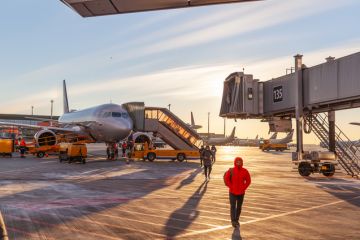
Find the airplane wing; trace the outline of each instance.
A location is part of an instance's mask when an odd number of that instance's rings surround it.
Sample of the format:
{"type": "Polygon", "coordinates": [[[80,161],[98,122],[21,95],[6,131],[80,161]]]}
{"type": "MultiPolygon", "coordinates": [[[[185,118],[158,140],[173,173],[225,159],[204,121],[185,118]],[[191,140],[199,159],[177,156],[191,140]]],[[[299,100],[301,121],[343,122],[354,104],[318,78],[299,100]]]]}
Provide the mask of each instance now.
{"type": "Polygon", "coordinates": [[[39,121],[48,122],[58,122],[58,120],[46,118],[31,117],[24,117],[27,119],[39,121]]]}
{"type": "Polygon", "coordinates": [[[349,124],[360,126],[360,123],[358,122],[352,122],[349,124]]]}
{"type": "Polygon", "coordinates": [[[14,126],[23,128],[34,129],[47,129],[56,131],[69,132],[78,132],[78,130],[67,128],[56,127],[50,126],[41,126],[26,124],[15,123],[7,122],[0,122],[0,126],[14,126]]]}

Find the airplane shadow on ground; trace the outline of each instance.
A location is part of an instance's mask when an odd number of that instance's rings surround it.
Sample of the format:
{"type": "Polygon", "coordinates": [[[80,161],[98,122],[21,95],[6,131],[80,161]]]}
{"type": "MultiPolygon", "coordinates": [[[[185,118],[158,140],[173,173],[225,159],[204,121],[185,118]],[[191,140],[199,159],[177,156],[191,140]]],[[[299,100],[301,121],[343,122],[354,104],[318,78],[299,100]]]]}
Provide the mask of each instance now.
{"type": "Polygon", "coordinates": [[[307,181],[311,182],[315,182],[314,184],[319,188],[328,193],[338,198],[358,207],[360,207],[360,182],[358,183],[344,179],[329,178],[321,177],[307,177],[307,181]],[[356,187],[352,186],[353,184],[357,184],[358,186],[356,187]],[[340,183],[338,184],[335,183],[340,183]]]}
{"type": "Polygon", "coordinates": [[[197,208],[199,204],[207,189],[207,186],[208,182],[204,181],[198,188],[194,193],[181,208],[178,209],[171,214],[168,221],[166,222],[165,233],[168,238],[171,239],[178,235],[188,228],[197,218],[199,215],[199,210],[197,210],[197,208]],[[185,213],[187,214],[187,218],[181,218],[185,220],[187,220],[186,221],[179,223],[177,219],[178,219],[180,214],[184,214],[185,213]],[[173,229],[172,226],[173,226],[176,225],[178,229],[173,229]],[[191,209],[193,210],[188,210],[191,209]]]}
{"type": "MultiPolygon", "coordinates": [[[[151,176],[154,174],[152,169],[146,169],[137,172],[99,179],[84,179],[80,181],[60,178],[47,180],[55,183],[47,186],[31,190],[19,192],[0,197],[0,210],[3,214],[7,226],[10,239],[27,239],[32,233],[36,234],[41,231],[47,232],[50,229],[57,229],[58,225],[70,224],[74,222],[102,212],[108,210],[114,211],[114,215],[121,216],[117,208],[120,206],[142,198],[150,193],[169,186],[173,180],[172,176],[168,176],[152,179],[146,179],[146,176],[151,176]],[[117,189],[114,184],[119,186],[117,189]]],[[[132,222],[124,221],[114,228],[123,229],[124,234],[132,234],[136,237],[140,237],[127,229],[132,227],[132,222]]],[[[176,227],[170,223],[166,226],[168,230],[177,231],[176,227]]],[[[180,174],[185,171],[189,170],[189,168],[181,168],[176,170],[176,174],[180,174]]],[[[111,170],[107,169],[104,173],[111,174],[111,170]]],[[[33,180],[28,178],[24,181],[37,181],[38,179],[33,180]]],[[[196,198],[200,190],[192,196],[196,198]]],[[[55,231],[61,231],[61,228],[55,231]]],[[[108,227],[111,229],[115,227],[108,227]]]]}

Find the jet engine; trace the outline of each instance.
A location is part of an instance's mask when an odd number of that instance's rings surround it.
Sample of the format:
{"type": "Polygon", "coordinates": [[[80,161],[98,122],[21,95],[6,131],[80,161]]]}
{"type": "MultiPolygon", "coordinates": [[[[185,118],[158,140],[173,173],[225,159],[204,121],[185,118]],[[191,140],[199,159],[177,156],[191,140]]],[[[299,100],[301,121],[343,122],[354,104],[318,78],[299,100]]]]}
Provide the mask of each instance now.
{"type": "Polygon", "coordinates": [[[35,140],[37,145],[40,146],[52,146],[57,144],[56,134],[53,131],[49,130],[42,130],[38,132],[37,132],[34,137],[35,140]]]}
{"type": "Polygon", "coordinates": [[[138,133],[133,134],[133,141],[136,143],[143,143],[148,142],[149,145],[152,140],[152,138],[150,134],[141,132],[136,132],[138,133]]]}

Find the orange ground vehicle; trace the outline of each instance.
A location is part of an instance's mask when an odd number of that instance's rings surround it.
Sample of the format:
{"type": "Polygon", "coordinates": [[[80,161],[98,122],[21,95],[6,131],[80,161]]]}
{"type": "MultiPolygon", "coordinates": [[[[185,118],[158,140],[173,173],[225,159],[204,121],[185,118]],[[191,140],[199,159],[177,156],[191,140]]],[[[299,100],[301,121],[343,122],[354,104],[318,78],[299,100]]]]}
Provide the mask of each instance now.
{"type": "Polygon", "coordinates": [[[268,140],[264,140],[264,143],[260,145],[259,149],[260,148],[263,151],[271,151],[269,150],[281,151],[288,150],[288,148],[287,144],[281,143],[270,143],[270,141],[268,140]]]}
{"type": "Polygon", "coordinates": [[[0,155],[5,156],[13,157],[12,156],[13,151],[14,153],[14,140],[12,139],[0,139],[0,155]]]}
{"type": "Polygon", "coordinates": [[[156,159],[170,159],[174,160],[176,159],[180,162],[181,162],[187,159],[198,159],[200,158],[200,154],[198,150],[184,150],[162,149],[149,149],[148,144],[140,143],[136,143],[132,155],[133,158],[140,158],[145,160],[146,159],[152,162],[156,159]]]}
{"type": "Polygon", "coordinates": [[[49,146],[51,145],[40,146],[30,145],[26,148],[28,149],[28,153],[30,153],[37,156],[37,157],[42,158],[48,153],[58,153],[60,148],[58,144],[56,145],[49,146]]]}
{"type": "Polygon", "coordinates": [[[60,145],[59,156],[59,160],[60,162],[64,161],[68,161],[68,163],[71,163],[73,161],[78,161],[84,164],[86,163],[87,153],[87,149],[86,144],[80,143],[61,143],[60,145]]]}

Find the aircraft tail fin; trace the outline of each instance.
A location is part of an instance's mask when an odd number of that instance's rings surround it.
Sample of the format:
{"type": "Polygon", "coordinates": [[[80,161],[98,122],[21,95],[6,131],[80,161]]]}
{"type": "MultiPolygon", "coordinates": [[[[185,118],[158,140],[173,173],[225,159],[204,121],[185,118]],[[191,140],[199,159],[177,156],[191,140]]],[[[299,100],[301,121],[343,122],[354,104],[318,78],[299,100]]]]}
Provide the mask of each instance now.
{"type": "Polygon", "coordinates": [[[293,138],[294,130],[292,129],[285,138],[286,139],[291,142],[293,138]]]}
{"type": "Polygon", "coordinates": [[[276,139],[277,137],[277,132],[273,132],[275,133],[269,138],[272,139],[276,139]]]}
{"type": "Polygon", "coordinates": [[[234,138],[235,137],[235,133],[236,127],[234,127],[232,131],[230,136],[228,137],[230,138],[234,138]]]}
{"type": "Polygon", "coordinates": [[[191,110],[191,125],[194,126],[195,126],[195,121],[194,120],[193,113],[191,110]]]}
{"type": "Polygon", "coordinates": [[[259,135],[256,135],[255,140],[258,140],[259,135]]]}
{"type": "Polygon", "coordinates": [[[67,94],[66,83],[64,79],[63,81],[63,106],[64,110],[63,108],[64,113],[69,113],[70,111],[69,112],[69,107],[67,94]]]}

